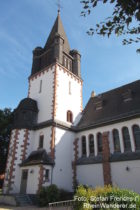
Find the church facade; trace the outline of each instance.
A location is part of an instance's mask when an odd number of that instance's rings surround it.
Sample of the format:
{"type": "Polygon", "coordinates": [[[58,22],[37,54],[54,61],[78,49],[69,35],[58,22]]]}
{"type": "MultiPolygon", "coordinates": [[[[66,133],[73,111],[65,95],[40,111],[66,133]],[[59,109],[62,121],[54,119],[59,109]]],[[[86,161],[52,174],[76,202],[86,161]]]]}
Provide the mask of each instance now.
{"type": "Polygon", "coordinates": [[[92,187],[110,184],[125,188],[131,189],[140,193],[140,184],[139,180],[140,168],[140,80],[109,91],[96,96],[93,91],[85,108],[83,110],[82,101],[82,89],[83,81],[81,77],[80,66],[81,54],[76,50],[71,50],[62,23],[59,12],[56,20],[44,48],[38,47],[33,51],[33,61],[31,74],[29,78],[29,82],[28,97],[22,100],[14,111],[14,117],[13,128],[11,134],[3,191],[5,193],[9,193],[36,194],[42,186],[48,186],[55,183],[59,188],[72,192],[76,185],[81,184],[92,186],[92,187]]]}

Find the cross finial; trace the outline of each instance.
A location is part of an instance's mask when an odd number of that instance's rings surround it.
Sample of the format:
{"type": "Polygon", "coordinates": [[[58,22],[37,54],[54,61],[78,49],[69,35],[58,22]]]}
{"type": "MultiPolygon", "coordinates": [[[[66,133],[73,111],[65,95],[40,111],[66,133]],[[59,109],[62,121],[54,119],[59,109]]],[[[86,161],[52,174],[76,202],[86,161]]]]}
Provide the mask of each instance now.
{"type": "Polygon", "coordinates": [[[60,9],[62,8],[60,2],[60,0],[57,0],[58,12],[59,15],[60,13],[60,9]]]}

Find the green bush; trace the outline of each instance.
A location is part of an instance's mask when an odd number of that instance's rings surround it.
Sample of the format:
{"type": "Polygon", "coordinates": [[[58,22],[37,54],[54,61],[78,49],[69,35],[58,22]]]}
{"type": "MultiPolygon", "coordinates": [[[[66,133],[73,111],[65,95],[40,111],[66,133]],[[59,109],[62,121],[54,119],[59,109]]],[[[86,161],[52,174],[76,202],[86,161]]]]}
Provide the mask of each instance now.
{"type": "Polygon", "coordinates": [[[44,207],[42,206],[46,206],[50,203],[59,201],[72,200],[73,198],[73,193],[71,193],[63,189],[58,189],[56,185],[51,185],[48,187],[42,187],[38,195],[39,205],[39,206],[44,207]]]}
{"type": "Polygon", "coordinates": [[[139,210],[140,208],[140,195],[132,191],[125,189],[121,189],[117,187],[108,186],[102,187],[96,187],[95,189],[82,186],[79,186],[74,197],[74,199],[76,202],[74,210],[88,210],[90,209],[107,210],[139,210]]]}
{"type": "Polygon", "coordinates": [[[67,191],[63,189],[59,189],[60,197],[59,196],[59,201],[72,200],[73,198],[73,193],[67,191]]]}
{"type": "Polygon", "coordinates": [[[42,187],[38,195],[39,201],[39,205],[42,206],[47,206],[49,203],[56,202],[59,200],[59,196],[60,196],[59,190],[56,185],[51,185],[47,187],[42,187]]]}

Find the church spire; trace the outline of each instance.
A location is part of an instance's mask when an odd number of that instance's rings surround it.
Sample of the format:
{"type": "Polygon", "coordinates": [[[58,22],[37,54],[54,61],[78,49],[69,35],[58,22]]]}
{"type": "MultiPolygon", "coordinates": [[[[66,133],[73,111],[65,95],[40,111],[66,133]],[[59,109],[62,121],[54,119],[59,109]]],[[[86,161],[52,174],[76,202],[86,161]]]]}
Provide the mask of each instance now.
{"type": "Polygon", "coordinates": [[[32,71],[31,75],[32,75],[43,69],[52,64],[56,62],[60,63],[63,66],[76,75],[80,77],[81,77],[80,72],[80,57],[81,57],[78,51],[76,50],[70,50],[70,46],[61,20],[60,13],[60,9],[58,9],[58,14],[55,21],[51,31],[44,47],[45,48],[37,47],[33,52],[33,60],[32,71]]]}
{"type": "Polygon", "coordinates": [[[70,49],[70,46],[65,32],[64,29],[61,19],[60,14],[60,9],[58,9],[58,14],[54,24],[51,31],[49,36],[45,45],[45,49],[49,48],[53,43],[55,38],[55,37],[59,35],[63,40],[64,41],[64,45],[63,47],[65,52],[68,53],[69,53],[70,49]]]}

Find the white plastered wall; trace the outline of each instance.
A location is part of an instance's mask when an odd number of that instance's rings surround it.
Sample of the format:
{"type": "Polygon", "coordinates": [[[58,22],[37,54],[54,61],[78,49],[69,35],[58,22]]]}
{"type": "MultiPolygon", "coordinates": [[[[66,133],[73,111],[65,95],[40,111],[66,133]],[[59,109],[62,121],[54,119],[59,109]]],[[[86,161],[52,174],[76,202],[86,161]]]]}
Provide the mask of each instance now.
{"type": "MultiPolygon", "coordinates": [[[[22,173],[22,169],[30,169],[28,174],[27,193],[32,194],[36,193],[38,185],[39,167],[40,166],[34,166],[24,167],[20,168],[19,164],[22,162],[21,159],[22,152],[20,151],[24,148],[20,146],[23,145],[23,140],[25,139],[24,134],[25,136],[25,129],[20,129],[22,130],[19,130],[18,138],[18,142],[19,142],[16,150],[17,154],[16,153],[17,160],[15,160],[15,170],[12,175],[15,176],[14,183],[12,186],[13,190],[9,192],[15,193],[19,193],[20,191],[21,179],[22,173]],[[34,172],[33,174],[30,174],[30,172],[33,168],[34,172]]],[[[44,147],[48,153],[49,151],[50,153],[50,145],[51,127],[47,128],[46,128],[35,131],[29,131],[29,140],[30,144],[28,145],[26,158],[27,158],[29,154],[33,151],[38,149],[39,137],[39,136],[43,134],[44,136],[44,147]]],[[[10,147],[10,154],[8,162],[7,171],[10,167],[10,165],[12,158],[12,150],[14,142],[14,138],[16,130],[13,130],[11,142],[10,147]]],[[[50,181],[43,184],[46,186],[47,186],[50,184],[51,180],[50,178],[50,181]]],[[[50,169],[50,166],[49,166],[44,167],[47,169],[47,168],[50,169]]],[[[6,187],[5,187],[4,191],[6,194],[6,187]]],[[[6,180],[5,182],[5,186],[6,186],[7,182],[6,180]]]]}
{"type": "Polygon", "coordinates": [[[50,148],[51,134],[52,130],[51,132],[51,127],[45,127],[47,128],[43,128],[38,130],[32,131],[32,137],[30,141],[31,143],[31,148],[30,152],[33,151],[37,150],[39,146],[39,139],[40,135],[44,135],[44,142],[43,147],[46,151],[48,153],[50,152],[50,148]]]}
{"type": "MultiPolygon", "coordinates": [[[[40,176],[39,175],[40,166],[38,165],[34,166],[29,166],[23,167],[21,168],[21,172],[22,174],[22,170],[28,170],[27,186],[26,191],[27,194],[36,194],[38,190],[39,180],[40,176]]],[[[52,176],[51,178],[52,172],[52,166],[47,165],[43,165],[43,172],[44,170],[43,177],[43,185],[41,185],[45,187],[50,185],[51,184],[51,180],[52,176]],[[50,173],[49,176],[50,176],[48,181],[45,180],[45,170],[48,169],[49,169],[50,173]]],[[[21,178],[20,179],[21,181],[21,178]]]]}
{"type": "Polygon", "coordinates": [[[67,122],[66,118],[68,109],[69,110],[72,111],[73,115],[73,121],[75,125],[78,121],[79,121],[81,109],[82,100],[81,93],[82,89],[82,85],[80,81],[78,83],[78,79],[77,79],[73,76],[72,78],[71,74],[66,71],[63,71],[63,68],[58,66],[57,67],[57,79],[56,98],[57,105],[56,110],[56,115],[55,119],[65,122],[67,122]],[[71,84],[71,95],[69,92],[69,81],[71,84]]]}
{"type": "MultiPolygon", "coordinates": [[[[139,175],[140,173],[140,160],[131,160],[133,161],[112,162],[111,165],[111,171],[112,183],[117,185],[120,187],[128,188],[140,193],[139,175]],[[130,171],[127,171],[126,169],[127,165],[130,169],[130,171]]],[[[89,155],[89,151],[88,138],[89,134],[93,134],[94,136],[95,157],[98,153],[97,148],[97,133],[99,132],[103,133],[104,132],[109,131],[109,138],[110,150],[112,154],[114,153],[112,135],[112,130],[114,129],[118,129],[119,131],[120,143],[121,148],[121,152],[124,152],[124,149],[122,135],[122,129],[125,125],[126,126],[128,127],[131,141],[131,148],[134,153],[135,149],[134,142],[132,131],[132,126],[136,124],[140,126],[140,118],[135,118],[137,119],[134,119],[118,123],[88,130],[80,132],[76,134],[76,138],[79,138],[78,146],[79,154],[79,158],[82,156],[81,151],[81,138],[83,135],[86,136],[87,150],[87,158],[89,155]]],[[[77,168],[77,179],[79,183],[84,184],[93,185],[93,179],[94,181],[94,186],[103,184],[103,177],[102,164],[95,164],[87,165],[89,164],[85,165],[78,165],[77,168]]]]}
{"type": "MultiPolygon", "coordinates": [[[[12,176],[14,176],[16,177],[11,180],[14,181],[14,184],[12,184],[12,190],[9,192],[15,193],[19,193],[20,191],[21,174],[21,169],[19,165],[19,163],[20,165],[22,161],[22,157],[23,151],[22,153],[23,147],[22,148],[23,142],[23,141],[25,138],[24,134],[25,136],[26,130],[24,129],[19,129],[18,132],[18,137],[17,135],[18,141],[17,139],[18,144],[15,146],[17,147],[15,152],[17,153],[15,154],[16,160],[14,161],[15,167],[14,165],[15,171],[13,171],[12,176]]],[[[10,155],[9,156],[8,163],[6,171],[6,178],[9,177],[9,172],[8,172],[10,168],[11,163],[13,156],[13,147],[15,139],[16,130],[13,130],[12,133],[11,139],[12,138],[10,143],[9,150],[10,155]]],[[[30,145],[28,145],[27,152],[27,156],[29,152],[29,149],[30,145]]],[[[5,180],[5,181],[4,185],[5,187],[8,182],[8,180],[5,180]]],[[[29,132],[29,138],[30,140],[31,131],[27,131],[29,132]]],[[[6,194],[6,187],[3,188],[5,188],[4,191],[6,194]]]]}
{"type": "Polygon", "coordinates": [[[60,188],[62,188],[69,191],[72,191],[72,157],[73,141],[75,137],[74,133],[69,131],[61,130],[63,129],[56,128],[55,135],[55,165],[53,171],[53,184],[55,184],[60,188]]]}
{"type": "Polygon", "coordinates": [[[77,178],[78,184],[87,185],[93,187],[99,186],[103,186],[104,184],[103,177],[103,173],[102,164],[90,164],[88,165],[78,165],[77,168],[77,178]]]}
{"type": "MultiPolygon", "coordinates": [[[[26,191],[27,194],[36,194],[38,189],[39,179],[39,166],[30,166],[26,167],[22,167],[21,170],[21,174],[23,169],[24,171],[25,169],[28,170],[27,186],[26,191]],[[32,173],[30,172],[33,171],[32,173]]],[[[20,178],[20,184],[21,182],[21,176],[20,178]]]]}
{"type": "Polygon", "coordinates": [[[25,137],[24,138],[25,132],[25,131],[26,130],[22,129],[20,130],[19,131],[18,140],[19,142],[17,150],[17,156],[16,154],[17,160],[15,162],[15,169],[16,169],[13,173],[13,175],[15,175],[14,185],[13,186],[13,191],[11,192],[18,193],[20,192],[20,184],[21,170],[19,165],[21,162],[21,156],[22,152],[21,151],[23,148],[20,146],[23,145],[23,141],[25,137]]]}
{"type": "Polygon", "coordinates": [[[121,188],[126,188],[134,191],[140,193],[140,160],[135,160],[131,161],[127,161],[117,162],[112,162],[111,165],[111,171],[112,181],[113,185],[115,185],[121,188]],[[128,166],[128,171],[127,169],[128,166]]]}
{"type": "Polygon", "coordinates": [[[6,193],[7,193],[8,185],[9,172],[10,166],[12,159],[12,150],[14,143],[14,138],[16,130],[13,130],[12,132],[11,139],[9,147],[9,151],[8,160],[7,159],[8,162],[5,174],[4,184],[3,188],[3,192],[6,193]]]}
{"type": "Polygon", "coordinates": [[[79,145],[79,157],[81,157],[81,139],[83,135],[86,136],[87,150],[87,156],[89,156],[89,152],[88,137],[91,134],[95,135],[94,136],[94,140],[95,156],[98,154],[97,147],[97,133],[99,132],[103,133],[104,132],[108,132],[109,130],[109,136],[110,152],[113,153],[114,151],[113,146],[112,133],[113,129],[118,129],[119,133],[120,140],[121,152],[124,152],[124,149],[122,135],[122,129],[124,126],[128,127],[131,141],[131,145],[132,151],[135,151],[134,142],[132,131],[132,126],[136,124],[140,126],[140,120],[139,118],[135,118],[137,119],[134,119],[122,122],[116,123],[113,124],[100,127],[87,130],[83,131],[80,132],[76,134],[76,138],[79,138],[78,147],[79,145]]]}
{"type": "Polygon", "coordinates": [[[43,187],[46,187],[52,184],[52,166],[47,165],[43,165],[44,171],[43,176],[44,174],[43,183],[43,187]],[[48,169],[49,171],[49,180],[45,180],[45,170],[48,169]]]}
{"type": "MultiPolygon", "coordinates": [[[[19,168],[18,166],[18,170],[19,172],[20,173],[16,174],[16,186],[18,186],[18,191],[20,191],[21,178],[22,174],[22,170],[24,169],[28,169],[28,174],[27,189],[26,193],[31,194],[36,194],[38,187],[38,185],[39,181],[38,182],[39,176],[39,166],[27,166],[29,167],[25,167],[19,168]],[[32,171],[33,169],[33,173],[29,173],[32,171]]],[[[39,130],[34,131],[30,131],[29,140],[30,144],[27,151],[27,155],[26,157],[33,151],[37,150],[39,145],[39,139],[40,135],[44,135],[44,142],[43,147],[47,152],[48,153],[50,152],[50,148],[51,132],[51,127],[46,127],[48,128],[43,128],[39,130]]],[[[44,169],[49,169],[50,171],[50,180],[46,182],[44,182],[43,186],[49,186],[51,183],[51,166],[44,166],[43,165],[44,169]]],[[[17,151],[20,152],[17,154],[20,154],[21,151],[17,151]]],[[[21,135],[19,138],[22,139],[21,135]]],[[[21,161],[20,162],[21,164],[21,161]]],[[[45,174],[44,175],[45,177],[45,174]]]]}
{"type": "Polygon", "coordinates": [[[32,77],[30,80],[30,84],[29,97],[37,101],[38,109],[39,109],[38,116],[38,123],[46,121],[51,119],[52,117],[52,103],[54,92],[53,84],[54,80],[54,76],[55,66],[52,66],[54,67],[48,69],[48,71],[45,71],[32,80],[32,77]],[[40,88],[40,82],[42,79],[42,88],[41,92],[39,92],[40,88]]]}

